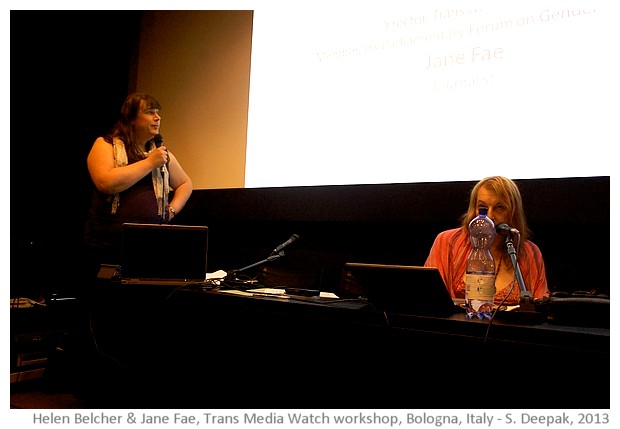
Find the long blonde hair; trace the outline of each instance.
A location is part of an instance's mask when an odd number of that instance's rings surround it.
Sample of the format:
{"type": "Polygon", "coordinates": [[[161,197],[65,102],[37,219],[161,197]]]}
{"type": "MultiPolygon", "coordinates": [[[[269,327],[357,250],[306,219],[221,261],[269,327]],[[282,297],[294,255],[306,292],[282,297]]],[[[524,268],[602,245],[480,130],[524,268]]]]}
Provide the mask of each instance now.
{"type": "Polygon", "coordinates": [[[468,234],[468,226],[472,219],[478,215],[478,192],[483,188],[495,193],[500,201],[507,207],[508,215],[506,222],[512,227],[520,231],[522,240],[531,238],[531,232],[528,227],[523,207],[522,199],[520,191],[515,182],[505,177],[499,176],[492,176],[483,179],[474,186],[471,192],[468,210],[461,217],[461,222],[464,232],[468,234]]]}

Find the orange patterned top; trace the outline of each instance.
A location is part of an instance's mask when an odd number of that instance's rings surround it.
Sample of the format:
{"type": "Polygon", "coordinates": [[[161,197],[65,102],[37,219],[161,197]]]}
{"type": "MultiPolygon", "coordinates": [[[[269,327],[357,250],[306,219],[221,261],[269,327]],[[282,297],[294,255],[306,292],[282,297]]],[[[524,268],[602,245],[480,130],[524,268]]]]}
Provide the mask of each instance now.
{"type": "MultiPolygon", "coordinates": [[[[467,234],[463,234],[461,227],[441,232],[437,235],[424,266],[438,267],[452,298],[465,298],[465,283],[464,278],[466,267],[467,258],[471,250],[471,244],[467,234]]],[[[527,239],[521,244],[518,255],[518,262],[524,281],[526,289],[530,291],[534,299],[548,297],[549,293],[544,263],[541,252],[537,245],[527,239]]],[[[514,286],[511,291],[510,285],[496,294],[495,299],[496,304],[500,303],[510,290],[510,296],[503,304],[515,305],[519,303],[520,292],[518,282],[513,278],[514,286]]]]}

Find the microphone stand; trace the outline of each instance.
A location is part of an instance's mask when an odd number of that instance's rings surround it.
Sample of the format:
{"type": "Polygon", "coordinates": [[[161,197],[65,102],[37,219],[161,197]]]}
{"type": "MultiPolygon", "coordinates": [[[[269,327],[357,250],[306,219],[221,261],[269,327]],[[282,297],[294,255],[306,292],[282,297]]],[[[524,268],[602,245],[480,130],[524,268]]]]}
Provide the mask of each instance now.
{"type": "Polygon", "coordinates": [[[256,267],[280,258],[281,257],[285,256],[284,250],[279,252],[280,253],[275,253],[264,259],[260,261],[244,267],[236,270],[231,271],[226,278],[230,277],[230,281],[239,281],[236,275],[240,272],[256,267]]]}
{"type": "Polygon", "coordinates": [[[542,323],[543,319],[544,319],[540,313],[536,311],[533,298],[531,292],[526,289],[524,280],[517,260],[517,256],[512,237],[512,233],[509,233],[504,240],[515,271],[515,276],[519,285],[520,291],[520,308],[518,313],[522,315],[529,321],[535,323],[542,323]]]}

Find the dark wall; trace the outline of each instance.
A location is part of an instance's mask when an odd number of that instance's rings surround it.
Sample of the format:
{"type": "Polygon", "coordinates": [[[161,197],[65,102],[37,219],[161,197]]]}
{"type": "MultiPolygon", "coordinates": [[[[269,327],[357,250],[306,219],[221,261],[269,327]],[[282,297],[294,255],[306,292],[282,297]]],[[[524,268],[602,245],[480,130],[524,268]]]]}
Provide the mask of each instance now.
{"type": "Polygon", "coordinates": [[[86,166],[86,157],[94,140],[112,126],[129,88],[140,25],[140,11],[42,11],[12,10],[10,14],[11,90],[10,106],[11,144],[10,163],[11,211],[10,224],[11,246],[11,294],[31,295],[42,289],[49,281],[69,278],[72,265],[78,259],[84,219],[88,206],[92,184],[86,166]]]}
{"type": "MultiPolygon", "coordinates": [[[[332,289],[338,280],[342,264],[347,261],[357,261],[423,265],[437,232],[459,226],[459,217],[468,207],[469,193],[475,182],[434,183],[245,189],[197,190],[177,219],[178,223],[206,225],[210,227],[209,270],[242,268],[265,259],[274,248],[295,233],[302,238],[285,250],[286,256],[276,261],[272,265],[293,269],[318,268],[323,270],[323,289],[332,289]]],[[[550,290],[594,290],[608,294],[610,265],[609,242],[610,177],[605,177],[518,180],[534,241],[539,245],[545,259],[550,290]],[[591,260],[582,263],[580,255],[586,245],[590,249],[596,238],[596,270],[591,269],[591,260]]]]}

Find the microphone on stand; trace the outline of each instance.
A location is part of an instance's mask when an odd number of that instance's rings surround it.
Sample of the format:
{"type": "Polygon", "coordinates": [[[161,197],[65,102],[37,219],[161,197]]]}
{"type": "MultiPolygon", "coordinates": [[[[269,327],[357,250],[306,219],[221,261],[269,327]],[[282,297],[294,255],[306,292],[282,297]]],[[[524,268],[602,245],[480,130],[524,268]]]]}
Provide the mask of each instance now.
{"type": "Polygon", "coordinates": [[[510,232],[508,233],[519,235],[520,233],[518,229],[509,226],[509,225],[505,223],[501,223],[496,226],[496,230],[498,233],[505,232],[510,232]]]}
{"type": "Polygon", "coordinates": [[[294,242],[300,238],[297,234],[293,234],[287,241],[278,246],[272,251],[272,255],[275,254],[279,253],[286,247],[294,242]]]}
{"type": "Polygon", "coordinates": [[[505,235],[505,242],[508,254],[511,260],[515,273],[515,278],[519,286],[520,294],[519,311],[514,313],[517,315],[506,316],[507,312],[502,312],[504,317],[518,317],[519,321],[523,323],[543,323],[545,316],[536,310],[535,303],[531,292],[527,290],[517,258],[517,252],[514,246],[512,235],[517,235],[519,240],[521,239],[520,232],[515,228],[511,227],[505,223],[501,223],[496,226],[497,233],[505,235]]]}
{"type": "Polygon", "coordinates": [[[241,272],[264,264],[275,260],[286,255],[284,253],[282,250],[286,247],[300,238],[297,234],[293,234],[288,240],[275,248],[272,252],[270,256],[260,261],[244,267],[242,268],[229,271],[228,272],[226,279],[230,281],[236,281],[237,279],[236,275],[241,272]]]}

